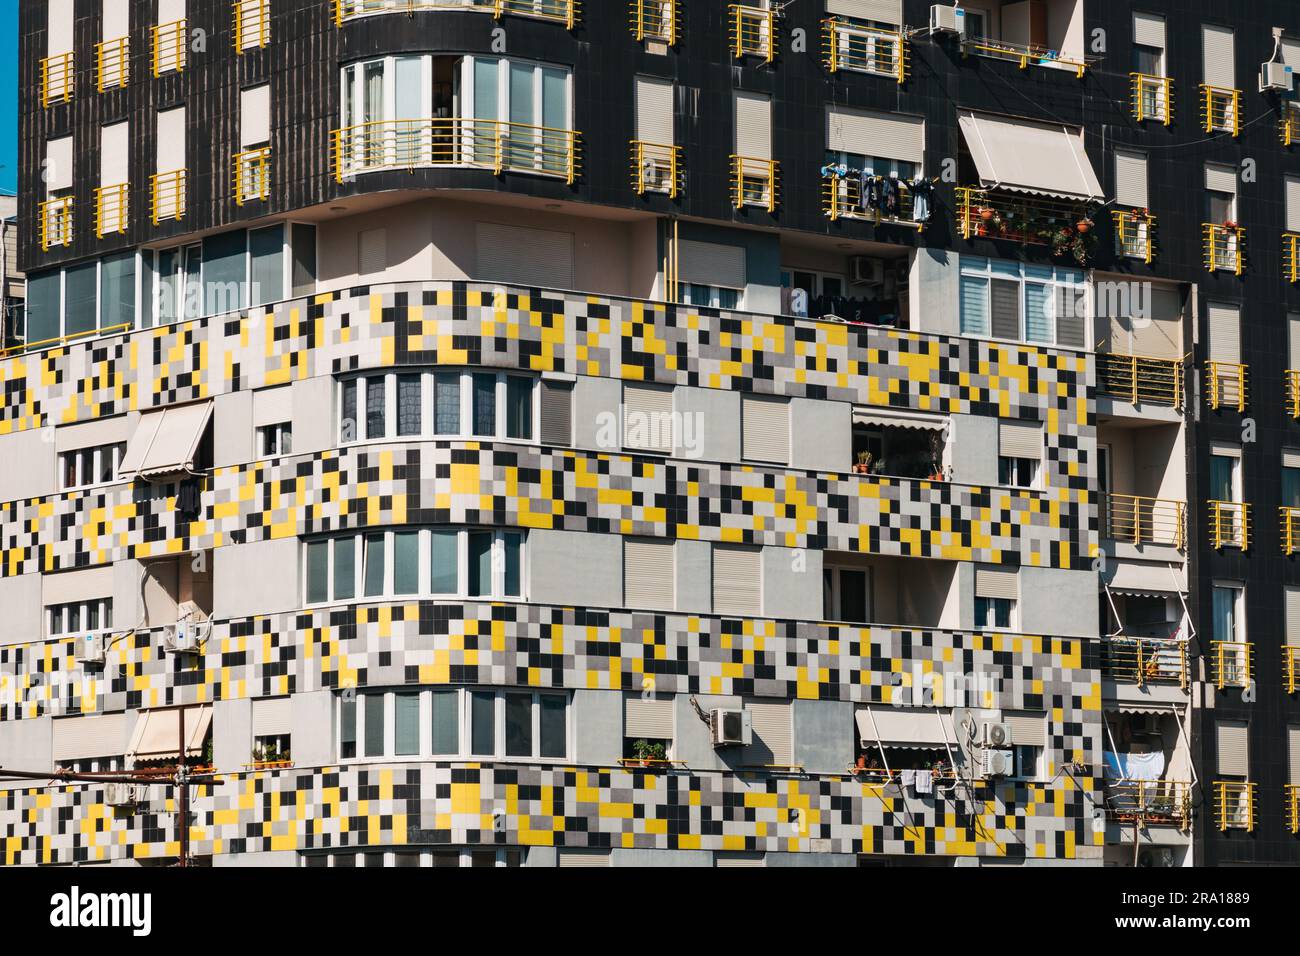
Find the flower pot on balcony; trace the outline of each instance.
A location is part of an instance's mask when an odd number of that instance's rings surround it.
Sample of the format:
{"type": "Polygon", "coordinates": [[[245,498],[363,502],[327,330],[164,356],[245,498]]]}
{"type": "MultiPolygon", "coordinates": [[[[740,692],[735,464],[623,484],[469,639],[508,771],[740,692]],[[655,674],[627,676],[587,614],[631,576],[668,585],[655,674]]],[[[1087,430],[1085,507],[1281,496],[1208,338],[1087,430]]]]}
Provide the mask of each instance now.
{"type": "Polygon", "coordinates": [[[1089,220],[1079,220],[1076,224],[1076,229],[1079,234],[1086,234],[1090,231],[1092,224],[1089,220]]]}
{"type": "Polygon", "coordinates": [[[988,222],[993,218],[994,210],[987,207],[983,207],[979,209],[979,216],[984,222],[988,222]]]}

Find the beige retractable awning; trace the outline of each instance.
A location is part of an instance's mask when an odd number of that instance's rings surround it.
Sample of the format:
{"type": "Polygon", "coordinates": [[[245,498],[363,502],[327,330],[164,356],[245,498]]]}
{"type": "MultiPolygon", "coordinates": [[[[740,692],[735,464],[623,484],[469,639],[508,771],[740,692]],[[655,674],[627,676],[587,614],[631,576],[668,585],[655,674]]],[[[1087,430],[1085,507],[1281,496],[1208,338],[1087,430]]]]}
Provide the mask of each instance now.
{"type": "Polygon", "coordinates": [[[1171,569],[1168,565],[1127,561],[1111,561],[1109,579],[1105,581],[1105,586],[1114,594],[1137,594],[1141,595],[1156,594],[1169,595],[1186,592],[1180,573],[1171,569]]]}
{"type": "Polygon", "coordinates": [[[858,708],[854,714],[862,746],[875,746],[878,742],[887,748],[942,749],[947,743],[945,729],[937,712],[933,709],[879,706],[858,708]]]}
{"type": "Polygon", "coordinates": [[[119,467],[119,478],[142,477],[146,479],[194,471],[196,458],[201,441],[212,415],[212,402],[208,401],[177,407],[170,407],[149,412],[143,415],[131,438],[119,467]]]}
{"type": "Polygon", "coordinates": [[[853,412],[853,423],[857,425],[880,427],[891,427],[932,431],[943,431],[946,426],[946,419],[917,416],[885,409],[866,407],[854,407],[853,412]]]}
{"type": "Polygon", "coordinates": [[[1109,712],[1117,712],[1122,714],[1145,715],[1166,715],[1177,716],[1177,708],[1172,704],[1165,705],[1120,703],[1115,705],[1106,705],[1105,710],[1109,712]]]}
{"type": "Polygon", "coordinates": [[[1085,151],[1081,132],[1078,128],[975,113],[964,113],[959,117],[960,129],[977,168],[983,188],[996,188],[1068,199],[1103,201],[1104,194],[1085,151]]]}
{"type": "Polygon", "coordinates": [[[184,711],[185,750],[187,757],[200,754],[211,723],[212,715],[211,705],[205,704],[178,708],[157,709],[142,711],[137,719],[128,754],[135,759],[149,761],[179,758],[179,748],[178,744],[181,728],[178,712],[184,711]]]}

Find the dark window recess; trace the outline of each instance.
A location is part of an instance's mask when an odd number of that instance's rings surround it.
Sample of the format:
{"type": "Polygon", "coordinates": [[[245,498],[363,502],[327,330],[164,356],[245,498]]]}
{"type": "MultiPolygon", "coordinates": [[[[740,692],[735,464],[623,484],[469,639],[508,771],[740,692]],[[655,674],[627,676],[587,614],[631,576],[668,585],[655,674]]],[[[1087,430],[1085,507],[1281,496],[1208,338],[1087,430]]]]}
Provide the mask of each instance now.
{"type": "Polygon", "coordinates": [[[572,441],[572,413],[573,383],[543,380],[541,386],[541,443],[548,445],[570,445],[572,441]]]}

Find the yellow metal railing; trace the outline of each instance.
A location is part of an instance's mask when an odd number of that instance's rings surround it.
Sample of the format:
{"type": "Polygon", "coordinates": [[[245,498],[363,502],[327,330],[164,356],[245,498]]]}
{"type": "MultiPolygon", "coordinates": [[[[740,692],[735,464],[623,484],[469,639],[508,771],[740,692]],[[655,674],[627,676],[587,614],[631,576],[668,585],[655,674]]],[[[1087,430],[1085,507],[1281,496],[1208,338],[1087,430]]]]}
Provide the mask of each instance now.
{"type": "Polygon", "coordinates": [[[1185,642],[1175,639],[1141,638],[1122,636],[1112,636],[1102,643],[1102,671],[1105,676],[1126,683],[1134,683],[1140,687],[1150,684],[1175,684],[1186,689],[1188,684],[1187,648],[1185,642]]]}
{"type": "Polygon", "coordinates": [[[1149,264],[1153,262],[1156,245],[1155,240],[1156,218],[1148,212],[1133,210],[1121,210],[1117,209],[1112,211],[1115,226],[1116,248],[1118,254],[1126,257],[1140,259],[1149,264]]]}
{"type": "Polygon", "coordinates": [[[1253,673],[1253,644],[1246,642],[1233,642],[1211,641],[1213,679],[1217,688],[1239,687],[1244,688],[1250,685],[1253,673]]]}
{"type": "Polygon", "coordinates": [[[757,56],[768,62],[774,61],[776,46],[776,27],[775,10],[732,4],[729,9],[731,43],[734,57],[739,58],[749,55],[757,56]]]}
{"type": "Polygon", "coordinates": [[[46,251],[53,247],[70,245],[73,237],[73,213],[74,199],[71,195],[49,198],[39,204],[39,237],[42,250],[46,251]]]}
{"type": "Polygon", "coordinates": [[[665,193],[671,198],[678,197],[681,178],[680,147],[634,140],[631,144],[632,181],[635,192],[639,195],[649,192],[665,193]]]}
{"type": "Polygon", "coordinates": [[[973,187],[956,187],[957,229],[964,240],[979,237],[1007,239],[1024,243],[1051,245],[1057,232],[1067,227],[1072,229],[1088,215],[1085,203],[1009,194],[973,187]]]}
{"type": "Polygon", "coordinates": [[[360,173],[442,166],[460,166],[489,169],[498,174],[508,171],[560,177],[573,184],[580,171],[580,136],[577,132],[488,119],[438,118],[385,121],[358,125],[332,132],[331,159],[335,178],[340,182],[360,173]]]}
{"type": "Polygon", "coordinates": [[[1244,227],[1236,225],[1224,225],[1205,223],[1203,227],[1204,233],[1204,263],[1208,271],[1229,271],[1240,277],[1244,268],[1246,234],[1244,227]]]}
{"type": "Polygon", "coordinates": [[[962,45],[963,57],[973,53],[980,56],[1016,62],[1022,71],[1032,65],[1054,68],[1063,66],[1073,70],[1080,80],[1088,68],[1087,61],[1062,56],[1056,51],[1034,45],[1023,45],[1005,41],[983,38],[964,41],[962,45]]]}
{"type": "Polygon", "coordinates": [[[95,189],[95,232],[97,238],[102,238],[106,235],[125,232],[128,225],[129,215],[129,185],[125,183],[95,189]]]}
{"type": "Polygon", "coordinates": [[[1167,126],[1171,124],[1173,116],[1173,98],[1172,93],[1173,83],[1171,78],[1131,72],[1132,84],[1132,113],[1139,122],[1150,120],[1158,121],[1167,126]]]}
{"type": "Polygon", "coordinates": [[[490,13],[498,19],[505,15],[514,15],[562,23],[571,30],[579,20],[580,0],[333,0],[334,20],[340,27],[346,20],[370,15],[390,13],[413,13],[419,11],[463,10],[490,13]]]}
{"type": "Polygon", "coordinates": [[[863,192],[861,180],[831,176],[823,178],[823,212],[832,221],[844,218],[868,221],[876,224],[887,223],[923,230],[925,223],[914,220],[914,196],[904,187],[899,191],[897,208],[892,215],[886,215],[881,209],[862,205],[863,192]]]}
{"type": "Polygon", "coordinates": [[[1228,781],[1215,781],[1213,785],[1214,790],[1218,830],[1223,831],[1233,829],[1253,831],[1255,827],[1256,784],[1252,783],[1228,781]]]}
{"type": "Polygon", "coordinates": [[[732,155],[731,160],[731,183],[733,204],[737,208],[748,206],[765,208],[770,212],[774,211],[779,201],[779,163],[774,160],[732,155]]]}
{"type": "Polygon", "coordinates": [[[1212,548],[1218,549],[1229,547],[1248,550],[1250,542],[1250,503],[1240,502],[1209,501],[1210,519],[1210,532],[1212,548]]]}
{"type": "Polygon", "coordinates": [[[1183,396],[1183,369],[1181,361],[1117,353],[1100,353],[1096,354],[1099,391],[1135,405],[1148,403],[1181,408],[1183,396]]]}
{"type": "Polygon", "coordinates": [[[906,38],[903,33],[858,25],[838,18],[824,20],[824,62],[827,70],[833,73],[842,70],[858,71],[891,78],[900,84],[905,82],[910,72],[909,52],[906,38]]]}
{"type": "Polygon", "coordinates": [[[1300,140],[1300,108],[1295,105],[1288,104],[1283,106],[1279,122],[1279,137],[1284,147],[1290,147],[1300,140]]]}
{"type": "Polygon", "coordinates": [[[152,74],[156,77],[170,71],[183,72],[187,62],[187,20],[183,19],[170,23],[151,26],[151,52],[152,74]]]}
{"type": "Polygon", "coordinates": [[[52,103],[57,101],[68,102],[72,99],[75,88],[74,54],[69,52],[44,58],[40,62],[41,96],[42,107],[47,107],[52,103]]]}
{"type": "Polygon", "coordinates": [[[183,218],[186,210],[187,192],[187,170],[181,169],[151,176],[150,189],[151,195],[150,212],[152,225],[157,225],[163,220],[183,218]]]}
{"type": "Polygon", "coordinates": [[[1292,418],[1300,419],[1300,370],[1288,369],[1284,371],[1286,390],[1286,396],[1287,408],[1292,418]]]}
{"type": "Polygon", "coordinates": [[[271,146],[265,146],[235,154],[233,161],[233,179],[235,202],[240,206],[253,201],[264,201],[268,199],[271,173],[270,166],[271,146]]]}
{"type": "Polygon", "coordinates": [[[1286,822],[1289,832],[1293,834],[1300,833],[1300,785],[1292,784],[1285,784],[1284,789],[1284,797],[1286,805],[1286,822]]]}
{"type": "Polygon", "coordinates": [[[1209,361],[1206,365],[1206,377],[1207,401],[1211,409],[1216,411],[1222,408],[1234,408],[1238,411],[1244,411],[1248,403],[1248,366],[1236,363],[1209,361]]]}
{"type": "Polygon", "coordinates": [[[631,31],[638,42],[650,40],[664,43],[670,46],[675,45],[679,37],[680,0],[630,0],[631,31]]]}
{"type": "Polygon", "coordinates": [[[1282,647],[1286,694],[1295,694],[1300,687],[1300,645],[1287,644],[1282,647]]]}
{"type": "Polygon", "coordinates": [[[97,92],[102,92],[110,89],[127,86],[129,82],[130,52],[130,36],[124,36],[113,40],[104,41],[96,44],[95,51],[97,92]]]}
{"type": "Polygon", "coordinates": [[[1181,550],[1186,544],[1186,502],[1122,494],[1110,494],[1106,496],[1104,522],[1105,537],[1137,545],[1150,544],[1173,546],[1181,550]]]}
{"type": "Polygon", "coordinates": [[[1191,783],[1186,781],[1108,781],[1105,785],[1106,802],[1110,818],[1122,823],[1140,821],[1145,824],[1172,825],[1185,832],[1190,829],[1192,818],[1191,783]]]}
{"type": "Polygon", "coordinates": [[[1203,130],[1208,133],[1228,132],[1235,137],[1240,134],[1240,90],[1214,87],[1201,83],[1201,116],[1203,130]]]}
{"type": "Polygon", "coordinates": [[[4,349],[0,349],[0,359],[14,355],[62,346],[81,339],[91,337],[100,337],[127,331],[133,328],[132,323],[123,323],[115,326],[100,328],[94,328],[34,342],[27,342],[4,349]]]}
{"type": "Polygon", "coordinates": [[[1293,283],[1300,282],[1300,234],[1287,232],[1282,235],[1283,243],[1283,272],[1287,281],[1293,283]]]}
{"type": "Polygon", "coordinates": [[[1290,555],[1300,551],[1300,507],[1279,506],[1279,523],[1282,551],[1284,555],[1290,555]]]}
{"type": "Polygon", "coordinates": [[[269,0],[233,0],[233,16],[236,54],[240,54],[246,50],[265,46],[269,43],[270,23],[269,0]]]}

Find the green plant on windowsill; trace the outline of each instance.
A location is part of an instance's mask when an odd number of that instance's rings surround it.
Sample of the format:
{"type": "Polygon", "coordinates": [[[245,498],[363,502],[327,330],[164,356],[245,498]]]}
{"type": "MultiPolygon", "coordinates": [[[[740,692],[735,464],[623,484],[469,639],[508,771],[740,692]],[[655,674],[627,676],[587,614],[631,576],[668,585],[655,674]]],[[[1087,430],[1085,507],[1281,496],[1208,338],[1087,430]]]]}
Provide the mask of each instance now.
{"type": "Polygon", "coordinates": [[[662,742],[639,739],[633,743],[633,752],[637,760],[641,761],[643,766],[649,766],[655,763],[662,763],[667,761],[667,748],[662,742]]]}

